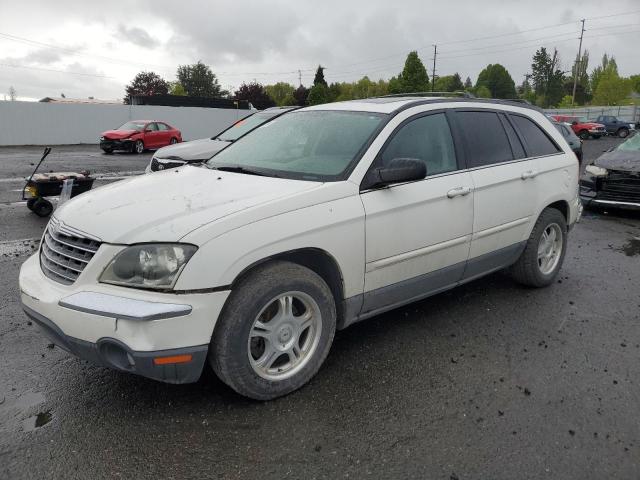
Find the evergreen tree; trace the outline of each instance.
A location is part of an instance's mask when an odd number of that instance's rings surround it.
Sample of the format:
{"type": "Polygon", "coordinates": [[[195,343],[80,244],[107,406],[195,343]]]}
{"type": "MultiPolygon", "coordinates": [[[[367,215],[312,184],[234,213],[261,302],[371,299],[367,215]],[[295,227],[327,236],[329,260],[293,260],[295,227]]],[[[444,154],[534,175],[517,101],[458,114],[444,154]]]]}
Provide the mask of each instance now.
{"type": "Polygon", "coordinates": [[[393,77],[389,83],[389,91],[392,93],[403,93],[424,92],[430,90],[429,78],[426,69],[419,57],[417,51],[412,51],[407,56],[403,71],[397,77],[393,77]]]}
{"type": "Polygon", "coordinates": [[[482,86],[486,87],[489,91],[492,98],[507,99],[516,97],[515,84],[512,78],[506,69],[501,64],[489,64],[486,68],[481,71],[476,82],[476,89],[482,86]]]}
{"type": "Polygon", "coordinates": [[[212,98],[225,96],[229,93],[224,91],[221,87],[216,76],[207,65],[200,61],[192,65],[182,65],[177,68],[177,76],[179,83],[183,86],[184,90],[188,96],[212,98]]]}
{"type": "Polygon", "coordinates": [[[316,72],[314,79],[313,86],[321,84],[325,86],[325,87],[329,87],[324,77],[324,69],[326,68],[319,65],[316,72]]]}
{"type": "Polygon", "coordinates": [[[559,67],[559,59],[555,48],[553,56],[548,53],[545,47],[541,47],[535,54],[533,58],[532,69],[532,82],[537,98],[536,103],[543,108],[558,104],[561,100],[563,96],[563,90],[564,74],[559,67]]]}
{"type": "Polygon", "coordinates": [[[295,99],[295,104],[302,107],[307,105],[307,101],[309,94],[309,89],[308,89],[302,85],[301,85],[294,91],[293,95],[294,101],[295,99]]]}

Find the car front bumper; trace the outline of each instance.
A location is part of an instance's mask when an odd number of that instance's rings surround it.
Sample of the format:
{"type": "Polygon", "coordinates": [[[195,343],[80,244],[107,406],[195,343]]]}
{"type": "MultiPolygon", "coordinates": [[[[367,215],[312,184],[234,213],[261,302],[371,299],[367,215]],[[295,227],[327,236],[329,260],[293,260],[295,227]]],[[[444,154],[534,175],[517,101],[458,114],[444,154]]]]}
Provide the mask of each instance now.
{"type": "Polygon", "coordinates": [[[131,150],[134,142],[130,139],[116,140],[106,139],[100,141],[100,148],[104,150],[127,150],[127,151],[131,150]]]}
{"type": "Polygon", "coordinates": [[[62,285],[43,275],[37,254],[29,258],[22,266],[19,279],[23,309],[53,343],[72,354],[96,364],[170,383],[187,383],[197,381],[205,363],[214,325],[230,292],[226,291],[192,294],[170,294],[139,290],[83,281],[84,274],[73,285],[62,285]]]}

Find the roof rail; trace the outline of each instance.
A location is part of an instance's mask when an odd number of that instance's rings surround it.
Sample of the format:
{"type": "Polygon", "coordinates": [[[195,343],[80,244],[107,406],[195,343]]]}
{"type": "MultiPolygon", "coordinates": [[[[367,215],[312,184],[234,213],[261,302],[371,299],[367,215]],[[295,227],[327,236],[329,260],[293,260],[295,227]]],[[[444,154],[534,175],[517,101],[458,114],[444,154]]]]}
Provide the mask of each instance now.
{"type": "Polygon", "coordinates": [[[438,92],[430,91],[428,92],[416,92],[406,93],[388,94],[373,98],[403,97],[452,97],[473,98],[477,98],[469,92],[465,91],[443,92],[438,92]]]}

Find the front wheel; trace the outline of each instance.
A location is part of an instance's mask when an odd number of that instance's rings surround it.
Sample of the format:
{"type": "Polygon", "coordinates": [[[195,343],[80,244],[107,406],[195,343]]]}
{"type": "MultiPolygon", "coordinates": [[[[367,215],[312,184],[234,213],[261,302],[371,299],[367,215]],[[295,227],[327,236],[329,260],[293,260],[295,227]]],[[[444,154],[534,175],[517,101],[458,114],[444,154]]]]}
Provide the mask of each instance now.
{"type": "Polygon", "coordinates": [[[134,145],[134,152],[137,154],[142,154],[144,151],[144,144],[142,140],[137,140],[134,145]]]}
{"type": "Polygon", "coordinates": [[[581,130],[579,133],[579,137],[583,140],[588,140],[590,137],[590,135],[588,131],[586,130],[581,130]]]}
{"type": "Polygon", "coordinates": [[[565,256],[567,241],[567,227],[565,217],[559,210],[552,208],[547,208],[540,215],[527,242],[524,250],[515,264],[510,268],[510,272],[514,279],[521,284],[533,287],[542,287],[550,285],[555,279],[562,265],[565,256]]]}
{"type": "Polygon", "coordinates": [[[210,350],[210,364],[220,379],[240,394],[258,400],[269,400],[285,395],[298,389],[308,382],[317,372],[328,354],[336,330],[336,312],[335,301],[330,289],[321,277],[309,269],[294,263],[278,261],[257,268],[243,279],[233,290],[215,329],[210,350]]]}
{"type": "Polygon", "coordinates": [[[50,215],[53,211],[53,207],[52,203],[47,200],[43,198],[37,198],[33,204],[31,210],[35,214],[40,217],[46,217],[50,215]]]}

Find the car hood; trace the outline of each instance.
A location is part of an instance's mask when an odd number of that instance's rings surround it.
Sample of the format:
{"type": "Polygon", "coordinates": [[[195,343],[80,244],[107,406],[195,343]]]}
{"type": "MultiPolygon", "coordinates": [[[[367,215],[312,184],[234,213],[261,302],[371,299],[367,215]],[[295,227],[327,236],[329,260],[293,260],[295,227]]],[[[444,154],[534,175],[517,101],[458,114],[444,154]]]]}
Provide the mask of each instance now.
{"type": "Polygon", "coordinates": [[[600,156],[594,163],[597,166],[611,170],[615,170],[633,172],[640,172],[640,151],[630,151],[612,150],[614,151],[607,152],[600,156]]]}
{"type": "Polygon", "coordinates": [[[126,138],[134,134],[139,132],[135,130],[110,130],[102,133],[102,134],[105,138],[114,139],[121,139],[126,138]]]}
{"type": "Polygon", "coordinates": [[[185,160],[186,161],[207,160],[215,154],[229,145],[231,142],[210,139],[206,138],[172,145],[159,149],[154,156],[159,159],[185,160]]]}
{"type": "Polygon", "coordinates": [[[56,210],[55,217],[69,226],[109,243],[127,244],[158,241],[177,241],[198,228],[228,216],[317,188],[323,184],[316,182],[300,181],[227,172],[186,166],[181,168],[167,170],[151,175],[144,175],[113,183],[82,194],[68,201],[56,210]]]}
{"type": "Polygon", "coordinates": [[[586,122],[584,123],[580,123],[576,126],[580,127],[592,129],[596,128],[605,127],[603,124],[591,122],[586,122]]]}

